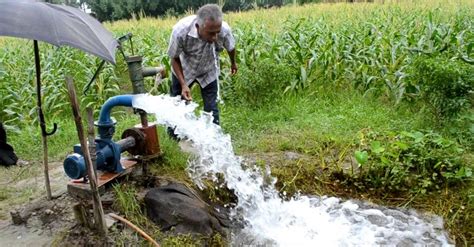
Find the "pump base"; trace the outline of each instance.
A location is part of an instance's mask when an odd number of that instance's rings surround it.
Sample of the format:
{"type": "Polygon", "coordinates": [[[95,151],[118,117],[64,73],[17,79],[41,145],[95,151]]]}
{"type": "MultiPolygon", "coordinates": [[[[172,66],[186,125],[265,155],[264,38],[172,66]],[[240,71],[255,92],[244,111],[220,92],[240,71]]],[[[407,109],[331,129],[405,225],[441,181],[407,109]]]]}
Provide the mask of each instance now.
{"type": "MultiPolygon", "coordinates": [[[[124,171],[120,173],[116,173],[97,170],[97,186],[99,190],[99,193],[104,193],[106,185],[115,179],[131,173],[134,169],[138,168],[137,162],[132,160],[126,159],[121,159],[121,163],[124,168],[124,171]]],[[[77,180],[72,180],[68,183],[67,188],[69,194],[73,197],[77,199],[90,199],[92,195],[91,188],[89,182],[84,182],[82,178],[77,180]]]]}

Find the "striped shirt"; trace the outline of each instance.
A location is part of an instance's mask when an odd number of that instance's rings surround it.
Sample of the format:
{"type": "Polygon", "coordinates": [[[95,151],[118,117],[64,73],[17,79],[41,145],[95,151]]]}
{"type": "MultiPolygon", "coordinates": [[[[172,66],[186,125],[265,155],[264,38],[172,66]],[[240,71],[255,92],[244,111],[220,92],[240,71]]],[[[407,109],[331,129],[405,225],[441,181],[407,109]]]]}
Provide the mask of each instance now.
{"type": "MultiPolygon", "coordinates": [[[[179,57],[182,65],[185,82],[188,86],[196,80],[201,86],[203,88],[218,78],[219,72],[218,59],[218,55],[224,48],[228,51],[234,50],[235,46],[235,41],[229,25],[223,20],[221,30],[215,43],[210,43],[199,38],[196,26],[197,18],[195,14],[181,19],[173,28],[168,49],[168,54],[170,58],[175,58],[179,57]]],[[[175,75],[177,74],[173,71],[175,75]]]]}

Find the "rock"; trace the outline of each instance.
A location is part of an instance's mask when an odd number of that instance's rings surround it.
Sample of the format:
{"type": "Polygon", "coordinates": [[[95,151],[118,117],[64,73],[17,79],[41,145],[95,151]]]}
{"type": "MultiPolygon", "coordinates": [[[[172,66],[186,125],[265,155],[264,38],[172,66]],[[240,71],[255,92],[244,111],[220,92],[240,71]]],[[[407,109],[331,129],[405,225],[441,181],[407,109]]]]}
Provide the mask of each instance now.
{"type": "Polygon", "coordinates": [[[297,153],[288,151],[287,150],[284,154],[286,160],[297,160],[301,158],[301,155],[297,153]]]}
{"type": "Polygon", "coordinates": [[[207,204],[197,196],[197,193],[183,184],[172,182],[172,183],[156,188],[151,189],[145,196],[145,200],[147,215],[153,222],[161,227],[165,231],[173,229],[176,233],[185,234],[200,234],[209,236],[217,232],[225,236],[225,228],[229,227],[229,221],[225,211],[218,212],[207,204]]]}
{"type": "Polygon", "coordinates": [[[105,215],[105,218],[106,226],[108,229],[112,227],[117,221],[117,220],[111,217],[110,214],[106,214],[108,215],[105,215]]]}
{"type": "Polygon", "coordinates": [[[16,225],[20,225],[26,222],[24,218],[21,216],[20,212],[15,210],[16,211],[11,211],[10,213],[12,220],[13,224],[16,225]]]}

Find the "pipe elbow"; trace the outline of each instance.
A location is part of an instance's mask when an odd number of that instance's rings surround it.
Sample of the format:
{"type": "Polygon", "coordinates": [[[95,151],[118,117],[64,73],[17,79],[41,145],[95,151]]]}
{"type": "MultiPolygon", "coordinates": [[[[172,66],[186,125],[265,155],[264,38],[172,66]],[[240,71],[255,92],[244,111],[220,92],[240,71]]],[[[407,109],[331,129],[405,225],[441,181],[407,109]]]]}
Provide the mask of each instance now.
{"type": "Polygon", "coordinates": [[[115,122],[111,119],[110,115],[111,109],[117,106],[121,106],[132,107],[132,105],[133,95],[119,95],[110,98],[105,102],[101,109],[99,117],[99,120],[97,124],[99,126],[111,126],[115,124],[115,122]]]}

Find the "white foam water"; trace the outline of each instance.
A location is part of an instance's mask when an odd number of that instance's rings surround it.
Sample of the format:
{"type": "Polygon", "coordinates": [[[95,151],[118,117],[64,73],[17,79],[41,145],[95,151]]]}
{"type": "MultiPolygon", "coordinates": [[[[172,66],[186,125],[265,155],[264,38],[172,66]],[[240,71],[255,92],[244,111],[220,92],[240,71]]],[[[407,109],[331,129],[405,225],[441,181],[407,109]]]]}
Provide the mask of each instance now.
{"type": "Polygon", "coordinates": [[[233,231],[231,242],[234,246],[393,246],[452,246],[444,231],[442,219],[436,216],[422,217],[415,212],[401,209],[392,209],[357,201],[343,201],[335,197],[297,196],[289,200],[283,200],[274,186],[276,180],[266,171],[260,171],[257,167],[246,164],[242,159],[234,154],[230,136],[224,133],[220,127],[212,123],[212,116],[206,112],[198,116],[194,113],[198,104],[192,103],[187,105],[177,97],[142,95],[136,95],[133,101],[133,106],[155,114],[157,123],[175,128],[175,134],[191,141],[193,147],[198,152],[195,158],[188,163],[188,173],[197,185],[203,189],[203,179],[210,179],[217,181],[217,174],[221,174],[228,188],[233,190],[238,199],[237,205],[232,206],[231,214],[233,218],[242,222],[243,228],[233,231]]]}

